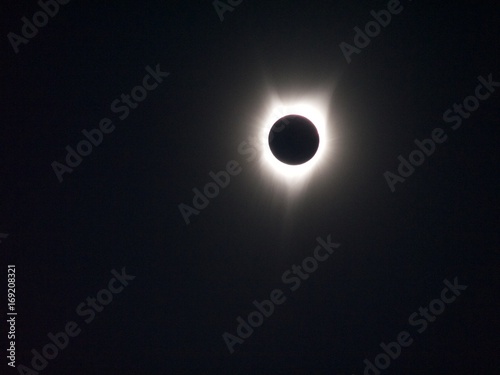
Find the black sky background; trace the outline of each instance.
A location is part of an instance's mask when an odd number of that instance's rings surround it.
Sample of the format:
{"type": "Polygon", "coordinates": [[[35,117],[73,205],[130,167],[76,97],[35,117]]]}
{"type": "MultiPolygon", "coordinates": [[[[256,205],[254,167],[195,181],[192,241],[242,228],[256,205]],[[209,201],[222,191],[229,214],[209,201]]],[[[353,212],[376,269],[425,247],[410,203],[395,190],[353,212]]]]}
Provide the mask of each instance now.
{"type": "MultiPolygon", "coordinates": [[[[480,75],[500,81],[499,8],[494,2],[456,2],[402,1],[404,10],[348,64],[338,45],[344,41],[352,44],[355,26],[363,27],[371,19],[370,10],[386,9],[387,1],[256,1],[244,1],[220,21],[210,1],[70,2],[15,55],[6,36],[9,31],[20,33],[22,16],[31,17],[39,8],[34,0],[3,6],[2,91],[0,233],[10,234],[0,245],[6,264],[16,264],[16,364],[30,365],[32,348],[39,350],[48,343],[47,332],[61,331],[69,320],[77,321],[83,330],[40,374],[363,374],[365,357],[372,361],[381,351],[380,342],[394,341],[401,330],[410,330],[415,340],[383,374],[498,374],[498,191],[499,89],[454,132],[442,119],[443,112],[473,93],[480,75]],[[265,180],[260,162],[249,162],[237,151],[239,143],[256,134],[255,126],[269,100],[268,87],[282,95],[320,92],[331,86],[330,125],[337,135],[335,157],[296,199],[287,199],[284,187],[265,180]],[[230,355],[221,335],[226,331],[235,334],[238,316],[247,317],[254,299],[262,301],[276,288],[282,288],[288,300],[230,355]],[[407,156],[415,148],[413,139],[428,138],[435,127],[445,128],[449,138],[392,194],[382,173],[397,170],[397,155],[407,156]],[[66,145],[74,146],[83,138],[81,130],[96,128],[101,118],[112,117],[117,128],[60,183],[51,168],[53,160],[64,162],[66,145]],[[209,172],[222,170],[230,159],[239,161],[243,171],[187,226],[178,210],[179,203],[191,204],[193,191],[210,181],[209,172]],[[280,280],[283,272],[312,253],[317,238],[329,235],[342,246],[293,294],[280,280]],[[146,66],[159,65],[171,74],[122,122],[109,110],[112,101],[142,82],[146,66]],[[408,316],[440,295],[444,280],[456,278],[469,287],[420,335],[409,327],[408,316]],[[88,326],[75,312],[75,307],[107,286],[113,268],[137,276],[88,326]]],[[[18,373],[3,361],[1,373],[18,373]]]]}

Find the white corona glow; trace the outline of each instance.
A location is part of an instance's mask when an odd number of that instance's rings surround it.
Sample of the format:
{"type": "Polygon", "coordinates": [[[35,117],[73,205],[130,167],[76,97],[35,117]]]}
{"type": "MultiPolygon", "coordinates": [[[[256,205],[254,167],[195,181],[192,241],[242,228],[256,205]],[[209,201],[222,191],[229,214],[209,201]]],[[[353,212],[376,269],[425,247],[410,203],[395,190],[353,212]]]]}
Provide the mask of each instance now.
{"type": "Polygon", "coordinates": [[[329,158],[331,142],[331,130],[328,125],[328,108],[330,96],[326,95],[311,96],[292,99],[281,99],[276,95],[272,95],[269,104],[260,120],[258,137],[261,144],[262,155],[261,162],[266,177],[272,178],[274,182],[282,181],[289,186],[298,189],[316,172],[324,166],[329,158]],[[300,115],[310,120],[317,129],[319,137],[319,145],[316,154],[308,161],[299,165],[289,165],[281,162],[273,155],[268,143],[269,132],[276,121],[287,115],[300,115]]]}

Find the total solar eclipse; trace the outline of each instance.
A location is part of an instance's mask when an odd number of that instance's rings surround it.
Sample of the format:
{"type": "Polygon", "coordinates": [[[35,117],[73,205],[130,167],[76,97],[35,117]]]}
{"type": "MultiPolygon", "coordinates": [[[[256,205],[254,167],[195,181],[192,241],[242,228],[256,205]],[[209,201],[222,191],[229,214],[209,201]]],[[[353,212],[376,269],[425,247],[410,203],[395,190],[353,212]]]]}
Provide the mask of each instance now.
{"type": "Polygon", "coordinates": [[[287,115],[275,122],[270,131],[268,138],[269,146],[273,155],[281,162],[290,165],[299,165],[305,163],[314,157],[319,147],[319,134],[314,124],[308,119],[299,115],[287,115]]]}

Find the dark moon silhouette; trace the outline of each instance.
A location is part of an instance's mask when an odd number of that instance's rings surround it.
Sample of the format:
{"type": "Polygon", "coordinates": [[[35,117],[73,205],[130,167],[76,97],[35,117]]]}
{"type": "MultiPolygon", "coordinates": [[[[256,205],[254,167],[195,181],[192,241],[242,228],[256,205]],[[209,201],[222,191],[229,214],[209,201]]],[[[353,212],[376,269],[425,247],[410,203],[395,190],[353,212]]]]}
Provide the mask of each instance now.
{"type": "Polygon", "coordinates": [[[319,145],[319,135],[317,130],[313,123],[305,117],[297,115],[287,115],[278,120],[272,127],[268,137],[270,149],[275,157],[282,162],[291,165],[297,165],[305,163],[315,155],[319,145]]]}

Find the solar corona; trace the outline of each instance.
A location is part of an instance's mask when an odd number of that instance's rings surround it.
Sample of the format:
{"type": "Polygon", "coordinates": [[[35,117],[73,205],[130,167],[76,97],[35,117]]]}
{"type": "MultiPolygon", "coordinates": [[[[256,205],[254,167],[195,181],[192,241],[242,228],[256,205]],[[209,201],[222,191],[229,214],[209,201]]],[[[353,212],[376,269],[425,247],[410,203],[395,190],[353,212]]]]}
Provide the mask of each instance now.
{"type": "Polygon", "coordinates": [[[258,128],[260,142],[263,151],[261,160],[263,176],[272,180],[275,186],[281,185],[288,186],[294,191],[298,192],[302,186],[310,182],[317,173],[326,166],[332,155],[332,132],[328,125],[329,112],[328,107],[329,95],[321,93],[317,95],[304,96],[300,98],[282,98],[275,94],[271,95],[267,109],[262,115],[258,128]]]}

